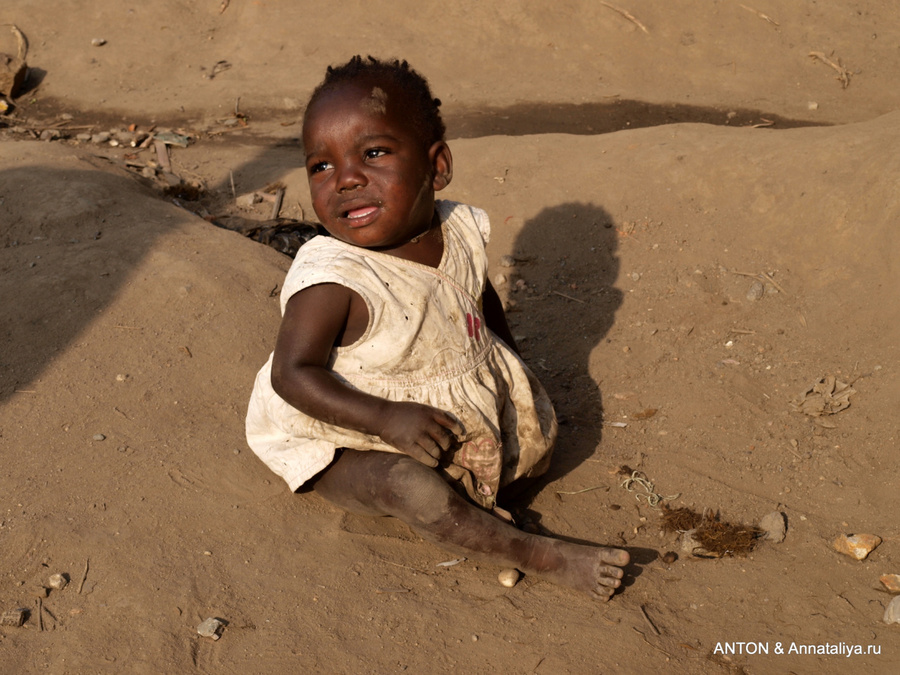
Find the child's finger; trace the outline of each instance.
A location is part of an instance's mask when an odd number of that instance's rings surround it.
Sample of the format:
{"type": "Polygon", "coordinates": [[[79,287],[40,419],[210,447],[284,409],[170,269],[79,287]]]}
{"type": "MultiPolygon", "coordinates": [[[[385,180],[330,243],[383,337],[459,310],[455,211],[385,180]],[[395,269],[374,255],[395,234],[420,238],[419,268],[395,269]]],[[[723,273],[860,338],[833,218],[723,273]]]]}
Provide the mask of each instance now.
{"type": "Polygon", "coordinates": [[[464,434],[464,429],[458,420],[443,412],[435,417],[436,421],[451,432],[455,438],[464,434]]]}

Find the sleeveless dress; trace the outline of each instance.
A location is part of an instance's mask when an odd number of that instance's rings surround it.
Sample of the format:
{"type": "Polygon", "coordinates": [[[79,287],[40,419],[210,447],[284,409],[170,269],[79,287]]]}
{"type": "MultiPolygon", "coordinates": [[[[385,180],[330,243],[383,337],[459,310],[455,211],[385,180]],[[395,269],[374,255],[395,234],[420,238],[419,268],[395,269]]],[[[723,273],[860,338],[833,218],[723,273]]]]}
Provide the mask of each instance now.
{"type": "MultiPolygon", "coordinates": [[[[366,303],[370,322],[364,335],[353,345],[333,349],[328,365],[335,377],[350,387],[393,401],[413,401],[433,406],[457,418],[465,432],[444,456],[440,468],[448,478],[460,481],[471,498],[483,508],[493,509],[498,489],[521,477],[541,475],[548,467],[558,428],[554,410],[542,386],[520,358],[486,327],[480,303],[488,268],[485,246],[491,229],[485,211],[449,201],[436,201],[445,247],[438,269],[348,244],[332,237],[317,236],[301,247],[286,277],[281,294],[281,312],[292,295],[314,284],[336,283],[356,291],[366,303]]],[[[377,437],[325,423],[300,412],[278,396],[271,386],[272,356],[257,375],[246,419],[247,442],[254,452],[294,490],[333,462],[336,448],[400,452],[377,437]]]]}

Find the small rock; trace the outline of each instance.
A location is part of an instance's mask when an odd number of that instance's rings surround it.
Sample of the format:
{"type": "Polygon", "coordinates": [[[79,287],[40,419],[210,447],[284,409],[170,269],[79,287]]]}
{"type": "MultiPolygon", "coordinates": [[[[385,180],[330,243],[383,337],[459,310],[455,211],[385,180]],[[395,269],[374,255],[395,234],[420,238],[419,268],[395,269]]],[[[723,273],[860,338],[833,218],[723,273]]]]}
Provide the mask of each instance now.
{"type": "Polygon", "coordinates": [[[886,609],[884,615],[884,622],[888,624],[896,623],[900,623],[900,596],[893,599],[886,609]]]}
{"type": "Polygon", "coordinates": [[[99,132],[92,135],[91,138],[91,142],[98,144],[105,143],[109,141],[111,136],[110,136],[109,132],[99,132]]]}
{"type": "Polygon", "coordinates": [[[765,288],[763,284],[759,281],[754,281],[751,285],[746,294],[746,298],[751,301],[755,301],[759,300],[763,297],[765,292],[765,288]]]}
{"type": "Polygon", "coordinates": [[[121,374],[121,373],[116,375],[116,381],[121,382],[127,381],[126,380],[128,376],[125,374],[121,374]]]}
{"type": "Polygon", "coordinates": [[[55,140],[60,138],[60,131],[53,129],[46,129],[41,132],[40,136],[40,140],[44,141],[48,141],[55,140]]]}
{"type": "Polygon", "coordinates": [[[209,637],[217,641],[221,636],[221,631],[225,624],[222,620],[211,617],[205,620],[198,626],[197,630],[198,634],[204,637],[209,637]]]}
{"type": "Polygon", "coordinates": [[[48,581],[49,585],[52,589],[60,590],[64,589],[67,585],[69,580],[67,575],[62,573],[57,573],[50,576],[48,581]]]}
{"type": "Polygon", "coordinates": [[[27,617],[28,610],[21,608],[5,611],[0,617],[0,625],[5,626],[20,627],[24,624],[27,617]]]}
{"type": "Polygon", "coordinates": [[[818,108],[818,104],[817,102],[809,101],[807,105],[808,105],[808,110],[817,110],[818,108]]]}
{"type": "Polygon", "coordinates": [[[91,438],[95,441],[102,441],[106,439],[105,435],[101,433],[96,434],[91,438]]]}
{"type": "Polygon", "coordinates": [[[502,267],[509,268],[515,267],[517,261],[512,256],[508,255],[503,255],[500,259],[500,264],[502,267]]]}
{"type": "Polygon", "coordinates": [[[241,195],[236,198],[236,205],[241,208],[248,208],[253,206],[253,205],[262,201],[262,196],[261,198],[257,192],[250,193],[241,195]]]}
{"type": "Polygon", "coordinates": [[[880,577],[881,582],[889,592],[896,593],[900,593],[900,574],[885,574],[880,577]]]}
{"type": "Polygon", "coordinates": [[[876,548],[883,540],[876,535],[868,534],[858,534],[856,535],[840,535],[834,540],[833,545],[834,549],[839,552],[859,560],[864,560],[870,552],[876,548]]]}
{"type": "Polygon", "coordinates": [[[503,587],[511,588],[515,586],[519,580],[520,574],[517,569],[503,569],[498,576],[498,580],[503,587]]]}
{"type": "Polygon", "coordinates": [[[92,39],[91,44],[96,47],[103,46],[108,42],[105,39],[101,38],[96,38],[92,39]]]}
{"type": "Polygon", "coordinates": [[[500,273],[494,276],[493,282],[495,286],[500,287],[504,286],[508,282],[508,277],[504,274],[500,273]]]}
{"type": "Polygon", "coordinates": [[[92,135],[88,133],[80,133],[75,136],[77,141],[86,142],[91,141],[92,137],[92,135]]]}
{"type": "Polygon", "coordinates": [[[677,553],[673,551],[667,551],[662,557],[662,561],[666,564],[671,564],[675,562],[678,558],[677,553]]]}
{"type": "Polygon", "coordinates": [[[785,515],[780,512],[776,511],[768,514],[760,520],[759,526],[764,532],[763,539],[776,543],[780,543],[785,539],[786,525],[785,515]]]}

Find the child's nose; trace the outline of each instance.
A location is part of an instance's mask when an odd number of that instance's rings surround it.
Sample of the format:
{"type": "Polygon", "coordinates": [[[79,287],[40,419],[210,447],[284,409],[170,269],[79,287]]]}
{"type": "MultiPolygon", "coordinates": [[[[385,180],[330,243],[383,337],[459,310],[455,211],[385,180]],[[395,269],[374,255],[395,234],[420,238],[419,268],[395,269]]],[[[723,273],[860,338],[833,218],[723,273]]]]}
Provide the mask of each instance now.
{"type": "Polygon", "coordinates": [[[367,180],[365,174],[361,167],[358,163],[348,162],[339,167],[337,179],[337,189],[341,192],[348,190],[352,190],[367,185],[367,180]]]}

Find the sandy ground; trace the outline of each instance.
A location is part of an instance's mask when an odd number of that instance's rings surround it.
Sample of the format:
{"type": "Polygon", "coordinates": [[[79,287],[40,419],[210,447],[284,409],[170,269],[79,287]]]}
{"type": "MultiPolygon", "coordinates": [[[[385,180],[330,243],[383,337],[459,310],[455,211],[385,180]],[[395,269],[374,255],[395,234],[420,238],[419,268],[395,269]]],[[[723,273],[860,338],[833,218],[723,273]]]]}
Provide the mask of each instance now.
{"type": "MultiPolygon", "coordinates": [[[[16,24],[29,39],[27,87],[0,126],[0,610],[29,609],[24,626],[0,626],[0,663],[4,672],[91,673],[473,672],[890,673],[900,669],[900,627],[881,620],[890,599],[878,576],[900,572],[897,445],[900,174],[900,7],[886,0],[562,2],[433,3],[349,1],[337,16],[308,2],[125,3],[9,0],[0,7],[0,24],[16,24]],[[404,57],[430,78],[446,112],[457,175],[444,196],[484,207],[492,217],[491,269],[526,357],[556,402],[563,424],[554,467],[528,506],[547,533],[628,548],[633,555],[627,588],[606,605],[527,576],[510,590],[497,583],[498,569],[471,563],[437,566],[452,558],[392,521],[346,516],[313,495],[294,495],[243,446],[243,416],[254,374],[270,352],[279,320],[276,294],[290,259],[201,216],[267,219],[269,203],[238,210],[232,198],[280,180],[287,188],[281,216],[311,217],[298,134],[304,101],[326,67],[359,52],[404,57]],[[763,542],[747,556],[695,557],[661,527],[660,511],[622,487],[621,465],[640,471],[673,508],[709,509],[730,522],[754,524],[771,511],[785,514],[788,534],[782,543],[763,542]],[[164,179],[145,170],[156,153],[128,147],[131,124],[190,135],[189,148],[170,147],[172,173],[206,191],[198,202],[163,194],[164,179]],[[791,402],[826,375],[853,386],[848,409],[818,418],[795,412],[791,402]],[[835,536],[877,534],[883,542],[862,562],[833,551],[835,536]],[[198,635],[195,628],[208,616],[227,622],[218,642],[198,635]],[[121,146],[76,139],[103,131],[121,132],[121,146]],[[44,590],[54,572],[70,576],[67,588],[44,590]]],[[[15,53],[16,39],[0,25],[0,51],[15,53]]]]}

